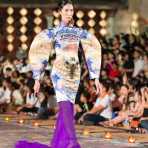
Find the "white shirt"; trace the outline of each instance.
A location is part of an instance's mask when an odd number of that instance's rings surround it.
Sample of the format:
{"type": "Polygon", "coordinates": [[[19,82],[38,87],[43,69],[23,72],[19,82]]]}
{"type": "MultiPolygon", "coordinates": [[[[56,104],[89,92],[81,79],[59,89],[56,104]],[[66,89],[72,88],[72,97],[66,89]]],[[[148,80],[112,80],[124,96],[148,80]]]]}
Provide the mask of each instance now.
{"type": "Polygon", "coordinates": [[[134,63],[134,68],[133,77],[136,77],[141,71],[142,70],[144,69],[144,61],[141,59],[137,59],[139,60],[135,60],[134,63]]]}
{"type": "Polygon", "coordinates": [[[21,67],[20,72],[21,73],[26,73],[32,70],[31,69],[31,68],[29,64],[25,66],[23,66],[21,67]]]}
{"type": "Polygon", "coordinates": [[[39,108],[41,104],[40,103],[38,98],[33,95],[34,94],[29,95],[29,92],[26,97],[26,104],[29,104],[34,105],[35,103],[35,107],[38,107],[39,108]],[[38,100],[38,101],[37,102],[37,100],[38,100]]]}
{"type": "Polygon", "coordinates": [[[3,87],[0,87],[0,101],[1,99],[4,95],[4,91],[3,87]]]}
{"type": "Polygon", "coordinates": [[[96,107],[100,105],[104,107],[104,110],[99,114],[105,118],[110,119],[112,118],[112,110],[110,97],[107,95],[105,97],[100,99],[101,98],[97,98],[97,99],[95,103],[95,107],[96,107]]]}
{"type": "Polygon", "coordinates": [[[0,103],[10,103],[11,99],[11,89],[10,91],[7,87],[6,90],[4,90],[3,94],[2,91],[3,88],[1,88],[1,94],[2,92],[0,99],[0,103]]]}
{"type": "Polygon", "coordinates": [[[12,96],[15,102],[15,105],[22,105],[23,103],[23,98],[21,94],[20,90],[14,90],[12,94],[12,96]]]}

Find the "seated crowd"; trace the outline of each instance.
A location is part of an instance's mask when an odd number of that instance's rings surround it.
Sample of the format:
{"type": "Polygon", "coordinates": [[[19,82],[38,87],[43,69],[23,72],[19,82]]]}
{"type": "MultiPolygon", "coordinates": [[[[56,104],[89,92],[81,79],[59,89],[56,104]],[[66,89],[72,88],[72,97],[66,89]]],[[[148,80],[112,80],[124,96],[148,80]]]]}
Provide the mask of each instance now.
{"type": "MultiPolygon", "coordinates": [[[[135,130],[140,127],[145,128],[148,132],[148,61],[148,37],[146,33],[137,37],[131,34],[120,34],[113,37],[115,38],[101,38],[100,40],[102,47],[102,65],[100,75],[100,81],[102,88],[98,94],[95,93],[94,80],[89,80],[89,76],[86,64],[85,63],[84,56],[80,57],[81,66],[82,68],[81,81],[76,100],[75,107],[75,119],[77,124],[93,125],[114,126],[122,126],[134,129],[135,130]]],[[[48,65],[43,76],[42,75],[40,93],[34,95],[33,91],[34,81],[32,77],[32,73],[26,58],[22,59],[16,58],[12,59],[1,57],[0,60],[0,113],[10,112],[16,114],[27,114],[32,116],[37,119],[47,119],[52,116],[55,117],[58,110],[53,86],[51,81],[50,76],[51,67],[48,65]]]]}

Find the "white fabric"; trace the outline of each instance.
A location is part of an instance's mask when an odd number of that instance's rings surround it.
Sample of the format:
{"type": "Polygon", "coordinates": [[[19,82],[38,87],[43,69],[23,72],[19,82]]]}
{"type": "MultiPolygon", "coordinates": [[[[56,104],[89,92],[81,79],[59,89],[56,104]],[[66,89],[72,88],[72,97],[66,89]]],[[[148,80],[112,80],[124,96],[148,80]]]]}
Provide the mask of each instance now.
{"type": "Polygon", "coordinates": [[[1,86],[0,89],[0,101],[1,99],[4,95],[4,90],[1,86]]]}
{"type": "Polygon", "coordinates": [[[35,107],[38,107],[39,108],[41,104],[40,105],[39,99],[32,94],[31,95],[27,94],[26,99],[26,104],[34,105],[35,103],[35,107]],[[38,100],[38,101],[37,102],[37,100],[38,100]]]}
{"type": "Polygon", "coordinates": [[[14,98],[15,105],[22,105],[23,103],[23,98],[20,92],[20,90],[14,90],[12,94],[13,100],[14,98]]]}
{"type": "Polygon", "coordinates": [[[112,118],[112,110],[110,97],[107,95],[105,97],[100,99],[101,98],[97,98],[97,99],[95,103],[95,107],[96,107],[100,105],[104,107],[104,110],[99,114],[105,118],[110,119],[112,118]]]}
{"type": "Polygon", "coordinates": [[[115,100],[116,96],[113,92],[111,95],[110,93],[110,100],[113,101],[115,100]]]}
{"type": "Polygon", "coordinates": [[[10,103],[11,99],[11,92],[7,87],[6,90],[3,91],[1,87],[1,91],[0,89],[1,92],[0,103],[10,103]]]}
{"type": "Polygon", "coordinates": [[[28,65],[21,67],[20,72],[21,73],[26,73],[32,70],[31,69],[31,68],[29,64],[28,65]]]}
{"type": "Polygon", "coordinates": [[[134,63],[134,68],[133,77],[136,77],[141,71],[142,70],[144,69],[144,61],[141,59],[137,59],[139,60],[135,60],[134,63]]]}

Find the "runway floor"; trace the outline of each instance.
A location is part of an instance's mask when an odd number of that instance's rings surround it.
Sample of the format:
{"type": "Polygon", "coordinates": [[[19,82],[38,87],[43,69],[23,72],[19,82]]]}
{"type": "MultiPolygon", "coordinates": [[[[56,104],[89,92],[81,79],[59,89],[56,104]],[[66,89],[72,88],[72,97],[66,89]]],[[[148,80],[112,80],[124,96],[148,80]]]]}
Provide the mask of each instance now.
{"type": "MultiPolygon", "coordinates": [[[[4,115],[0,115],[0,148],[14,148],[15,142],[20,139],[27,139],[31,141],[39,141],[43,143],[48,144],[50,141],[54,128],[55,120],[50,120],[52,119],[46,120],[32,120],[31,117],[25,116],[17,117],[19,116],[6,114],[4,115]],[[23,125],[17,122],[21,120],[25,121],[24,122],[23,125]],[[38,126],[33,125],[37,122],[38,126]]],[[[132,134],[128,131],[122,128],[106,128],[98,126],[87,126],[77,125],[76,127],[78,140],[82,147],[83,148],[127,148],[131,147],[144,148],[142,147],[148,148],[148,134],[132,134]],[[134,143],[128,143],[128,138],[131,134],[136,140],[137,141],[134,143]],[[112,139],[106,139],[104,138],[105,132],[110,132],[112,135],[112,139]],[[85,130],[85,135],[84,133],[85,130]]]]}

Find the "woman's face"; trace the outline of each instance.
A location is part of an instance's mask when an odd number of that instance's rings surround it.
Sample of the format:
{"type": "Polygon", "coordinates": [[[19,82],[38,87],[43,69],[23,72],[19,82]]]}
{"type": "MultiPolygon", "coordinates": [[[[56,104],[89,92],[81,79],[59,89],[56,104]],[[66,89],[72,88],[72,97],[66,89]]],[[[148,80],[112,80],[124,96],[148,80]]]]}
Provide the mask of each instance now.
{"type": "Polygon", "coordinates": [[[64,5],[62,9],[60,11],[61,18],[64,23],[68,23],[72,20],[74,13],[74,9],[72,4],[67,4],[65,5],[64,5]]]}
{"type": "Polygon", "coordinates": [[[120,93],[122,95],[128,95],[128,90],[125,86],[121,86],[120,93]]]}
{"type": "Polygon", "coordinates": [[[103,84],[101,84],[101,88],[102,88],[100,92],[100,94],[107,93],[107,89],[106,88],[103,84]]]}

